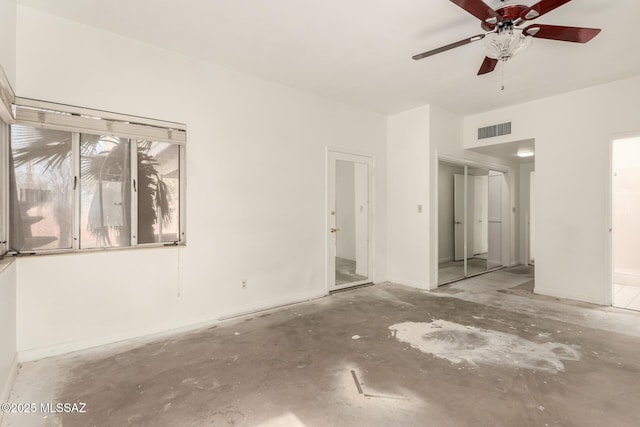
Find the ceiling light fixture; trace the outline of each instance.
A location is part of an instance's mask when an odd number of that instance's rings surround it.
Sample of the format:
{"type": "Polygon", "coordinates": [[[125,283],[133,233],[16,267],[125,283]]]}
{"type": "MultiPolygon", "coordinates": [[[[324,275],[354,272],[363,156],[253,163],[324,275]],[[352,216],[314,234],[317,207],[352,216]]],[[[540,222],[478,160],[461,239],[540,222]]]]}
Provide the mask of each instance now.
{"type": "Polygon", "coordinates": [[[519,31],[512,28],[489,34],[485,37],[484,50],[487,57],[505,62],[512,58],[515,55],[530,46],[532,37],[527,37],[520,31],[519,31]]]}
{"type": "Polygon", "coordinates": [[[517,152],[517,156],[523,158],[529,157],[533,157],[535,153],[534,152],[533,150],[520,150],[517,152]]]}
{"type": "Polygon", "coordinates": [[[497,25],[495,31],[486,35],[483,49],[487,58],[502,62],[501,71],[501,90],[504,90],[504,71],[505,63],[514,56],[525,49],[530,46],[532,37],[528,36],[520,29],[515,28],[515,23],[511,20],[505,20],[497,25]]]}

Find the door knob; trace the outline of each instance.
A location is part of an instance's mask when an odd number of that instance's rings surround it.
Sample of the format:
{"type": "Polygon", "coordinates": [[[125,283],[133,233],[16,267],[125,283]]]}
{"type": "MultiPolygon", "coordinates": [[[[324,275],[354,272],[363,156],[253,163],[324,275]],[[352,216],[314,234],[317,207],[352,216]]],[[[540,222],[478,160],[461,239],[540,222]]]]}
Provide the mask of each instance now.
{"type": "Polygon", "coordinates": [[[336,228],[331,228],[330,231],[331,233],[335,233],[336,232],[341,230],[336,228]]]}

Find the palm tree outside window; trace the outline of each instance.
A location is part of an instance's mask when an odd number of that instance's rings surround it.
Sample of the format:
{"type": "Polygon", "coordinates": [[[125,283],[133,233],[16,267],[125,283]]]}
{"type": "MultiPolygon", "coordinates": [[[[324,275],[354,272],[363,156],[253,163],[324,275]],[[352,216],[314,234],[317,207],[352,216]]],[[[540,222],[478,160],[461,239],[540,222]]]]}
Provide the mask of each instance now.
{"type": "Polygon", "coordinates": [[[10,247],[17,252],[126,247],[138,244],[172,243],[180,240],[179,224],[180,206],[180,148],[177,144],[104,135],[79,133],[15,124],[11,126],[10,193],[10,247]],[[79,213],[78,230],[74,230],[74,210],[79,213]],[[79,165],[79,178],[74,172],[74,161],[79,165]],[[79,207],[75,203],[75,191],[79,191],[79,207]],[[74,151],[74,137],[79,142],[74,151]],[[79,242],[74,244],[74,236],[79,236],[79,242]]]}

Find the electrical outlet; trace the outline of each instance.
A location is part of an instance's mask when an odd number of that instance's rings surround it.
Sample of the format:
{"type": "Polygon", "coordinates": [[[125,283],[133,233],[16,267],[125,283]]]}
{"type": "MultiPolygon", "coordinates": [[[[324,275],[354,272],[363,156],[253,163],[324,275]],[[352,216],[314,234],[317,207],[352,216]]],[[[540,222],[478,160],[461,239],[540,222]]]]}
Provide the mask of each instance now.
{"type": "Polygon", "coordinates": [[[247,288],[247,280],[242,280],[242,288],[245,289],[247,288]]]}

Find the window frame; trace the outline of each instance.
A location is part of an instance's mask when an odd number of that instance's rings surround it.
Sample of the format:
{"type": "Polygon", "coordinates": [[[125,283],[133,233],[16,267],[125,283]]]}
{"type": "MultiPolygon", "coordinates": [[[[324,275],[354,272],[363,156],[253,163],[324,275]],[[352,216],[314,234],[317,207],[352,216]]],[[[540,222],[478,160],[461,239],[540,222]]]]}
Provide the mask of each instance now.
{"type": "Polygon", "coordinates": [[[0,260],[7,253],[9,246],[9,167],[9,126],[13,121],[14,116],[12,106],[15,99],[15,95],[8,79],[1,65],[0,66],[0,260]]]}
{"type": "Polygon", "coordinates": [[[9,162],[9,125],[0,117],[0,206],[0,259],[7,253],[9,246],[8,238],[9,234],[9,162]]]}
{"type": "MultiPolygon", "coordinates": [[[[72,175],[75,183],[73,187],[72,232],[72,247],[61,249],[40,249],[20,251],[11,250],[10,233],[10,207],[8,179],[3,179],[3,184],[0,189],[0,207],[3,213],[0,223],[0,242],[7,241],[6,248],[8,256],[95,252],[176,246],[186,246],[186,125],[177,123],[85,108],[16,97],[14,109],[15,118],[11,124],[72,132],[72,175]],[[130,149],[129,164],[130,208],[130,244],[126,246],[98,247],[82,248],[80,243],[81,223],[81,158],[80,145],[81,133],[102,136],[117,136],[129,139],[130,149]],[[178,147],[179,184],[178,189],[178,240],[171,242],[156,242],[139,244],[137,239],[138,227],[138,193],[135,185],[138,180],[137,149],[139,140],[145,140],[169,143],[178,147]],[[53,117],[53,123],[49,123],[45,117],[49,114],[60,114],[53,117]],[[20,114],[21,109],[27,110],[26,120],[20,114]],[[2,238],[3,229],[6,234],[6,239],[2,238]],[[74,126],[76,119],[80,126],[74,126]],[[40,123],[33,121],[36,116],[40,123]],[[99,128],[86,128],[95,125],[99,128]],[[159,134],[167,137],[157,138],[159,134]],[[143,134],[148,131],[148,138],[143,134]]],[[[3,178],[9,178],[9,164],[12,160],[11,149],[10,127],[8,123],[2,130],[5,134],[4,140],[0,139],[0,170],[3,178]]]]}

